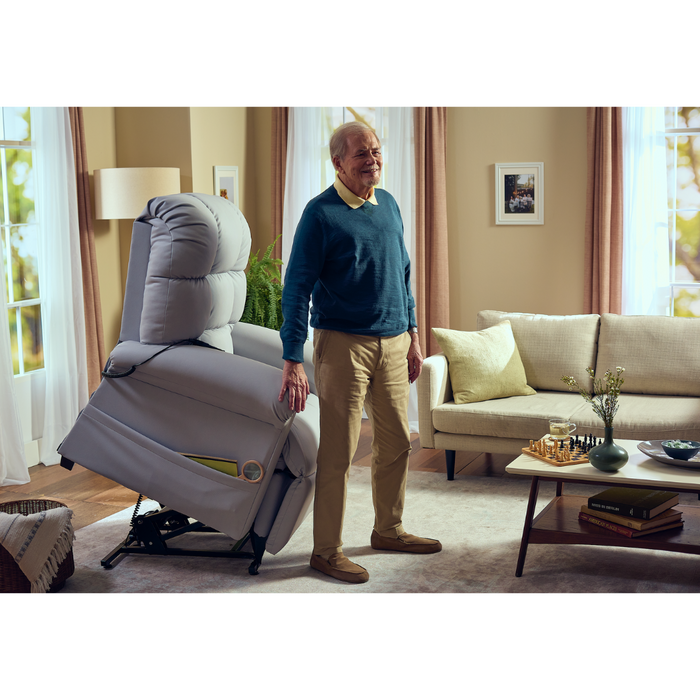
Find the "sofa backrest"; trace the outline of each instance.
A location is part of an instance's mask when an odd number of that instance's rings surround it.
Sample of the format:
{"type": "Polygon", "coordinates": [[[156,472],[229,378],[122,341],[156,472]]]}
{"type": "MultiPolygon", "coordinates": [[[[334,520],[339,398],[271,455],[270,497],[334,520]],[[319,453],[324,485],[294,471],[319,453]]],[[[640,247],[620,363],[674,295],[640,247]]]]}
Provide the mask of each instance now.
{"type": "Polygon", "coordinates": [[[590,390],[592,386],[585,369],[589,367],[595,368],[600,317],[596,314],[582,315],[551,315],[503,312],[484,309],[477,315],[477,331],[493,326],[506,319],[510,321],[514,336],[526,373],[528,385],[537,390],[566,391],[567,387],[561,380],[561,376],[573,376],[581,386],[590,390]]]}
{"type": "Polygon", "coordinates": [[[700,396],[700,319],[676,317],[648,316],[620,316],[613,314],[602,314],[601,321],[599,348],[596,371],[596,376],[602,378],[607,369],[614,371],[619,366],[625,369],[622,393],[692,396],[700,396]]]}

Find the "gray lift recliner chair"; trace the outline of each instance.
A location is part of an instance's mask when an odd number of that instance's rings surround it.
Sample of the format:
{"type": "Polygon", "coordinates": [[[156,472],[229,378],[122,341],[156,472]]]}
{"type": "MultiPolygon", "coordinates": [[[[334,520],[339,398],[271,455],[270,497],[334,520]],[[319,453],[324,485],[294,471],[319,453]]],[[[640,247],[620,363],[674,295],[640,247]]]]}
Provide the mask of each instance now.
{"type": "Polygon", "coordinates": [[[164,554],[211,554],[207,552],[175,549],[167,544],[177,535],[196,531],[225,533],[239,544],[225,555],[251,557],[250,573],[257,573],[264,550],[274,554],[282,549],[309,512],[314,490],[319,427],[317,396],[309,395],[305,412],[295,415],[284,401],[278,401],[283,361],[278,332],[239,322],[246,298],[246,268],[251,244],[249,226],[238,208],[226,199],[210,195],[185,193],[152,199],[134,224],[120,338],[104,371],[103,380],[60,447],[61,464],[69,470],[76,462],[162,504],[161,510],[132,518],[132,531],[123,544],[101,563],[109,568],[116,557],[130,552],[164,554]],[[237,461],[239,477],[214,469],[184,455],[204,456],[237,461]],[[244,464],[262,467],[262,478],[255,483],[239,476],[244,464]],[[252,554],[242,545],[248,538],[252,544],[252,554]]]}

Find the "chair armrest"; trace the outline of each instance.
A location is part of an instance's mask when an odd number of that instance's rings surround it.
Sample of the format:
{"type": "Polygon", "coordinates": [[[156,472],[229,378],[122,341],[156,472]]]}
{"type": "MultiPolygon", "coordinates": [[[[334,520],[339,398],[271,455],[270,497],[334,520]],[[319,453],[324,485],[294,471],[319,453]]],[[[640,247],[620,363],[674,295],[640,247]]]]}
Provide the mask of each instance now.
{"type": "Polygon", "coordinates": [[[429,448],[435,448],[434,438],[435,430],[432,419],[432,409],[452,399],[452,391],[449,376],[447,357],[442,353],[427,357],[423,364],[421,373],[416,381],[418,401],[420,447],[429,448]]]}
{"type": "MultiPolygon", "coordinates": [[[[243,322],[239,322],[234,325],[232,332],[233,350],[235,355],[247,357],[277,368],[282,369],[284,365],[282,343],[278,331],[243,322]]],[[[309,381],[312,393],[316,394],[314,379],[313,350],[312,343],[307,341],[304,347],[304,368],[309,381]]]]}

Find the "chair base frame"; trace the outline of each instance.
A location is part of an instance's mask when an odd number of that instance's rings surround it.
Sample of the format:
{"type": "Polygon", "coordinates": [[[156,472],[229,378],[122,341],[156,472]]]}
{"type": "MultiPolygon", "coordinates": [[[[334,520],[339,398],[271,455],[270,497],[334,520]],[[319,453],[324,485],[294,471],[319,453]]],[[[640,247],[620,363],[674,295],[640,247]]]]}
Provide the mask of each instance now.
{"type": "Polygon", "coordinates": [[[101,566],[106,569],[112,569],[123,555],[136,554],[233,558],[253,559],[248,570],[251,575],[257,575],[265,548],[266,538],[261,537],[252,530],[242,539],[234,543],[230,550],[210,550],[188,549],[169,546],[168,541],[189,533],[220,533],[198,521],[190,522],[188,516],[161,505],[160,510],[150,512],[132,517],[132,526],[125,540],[100,561],[101,566]],[[250,539],[253,549],[252,553],[239,551],[250,539]]]}
{"type": "MultiPolygon", "coordinates": [[[[189,517],[161,504],[160,510],[138,515],[139,506],[144,496],[140,495],[135,506],[131,521],[131,529],[124,541],[99,562],[104,569],[112,569],[122,555],[137,554],[236,558],[253,559],[248,570],[251,575],[257,575],[265,549],[267,538],[256,534],[253,528],[240,540],[235,542],[230,550],[204,550],[179,548],[168,546],[167,541],[189,533],[222,533],[198,521],[190,522],[189,517]],[[252,553],[239,550],[250,540],[253,549],[252,553]]],[[[63,468],[71,471],[74,464],[72,460],[62,457],[60,463],[63,468]]]]}

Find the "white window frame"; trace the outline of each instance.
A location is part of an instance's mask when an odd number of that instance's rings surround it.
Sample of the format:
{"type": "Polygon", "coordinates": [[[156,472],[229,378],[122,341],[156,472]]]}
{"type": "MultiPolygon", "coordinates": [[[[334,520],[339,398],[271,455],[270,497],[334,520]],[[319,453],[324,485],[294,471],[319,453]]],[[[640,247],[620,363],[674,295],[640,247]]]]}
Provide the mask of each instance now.
{"type": "MultiPolygon", "coordinates": [[[[6,306],[8,312],[14,309],[15,313],[17,334],[18,372],[13,376],[17,378],[37,372],[44,372],[43,367],[25,372],[24,353],[24,347],[22,335],[21,308],[36,306],[42,307],[41,290],[41,283],[39,287],[39,296],[28,300],[15,300],[12,272],[11,239],[12,228],[38,227],[38,223],[16,223],[10,222],[8,179],[7,163],[5,153],[6,149],[18,149],[31,150],[34,157],[35,149],[35,141],[3,140],[3,121],[0,113],[0,170],[2,175],[3,199],[3,222],[0,226],[4,231],[6,268],[2,273],[7,275],[7,286],[8,302],[6,306]]],[[[40,314],[43,327],[43,314],[40,314]]],[[[0,107],[0,112],[4,109],[0,107]]]]}
{"type": "MultiPolygon", "coordinates": [[[[676,237],[677,213],[681,211],[699,211],[695,209],[681,208],[677,207],[677,177],[673,177],[673,191],[668,193],[668,198],[674,205],[668,208],[669,232],[670,264],[671,268],[670,273],[670,315],[675,317],[675,304],[676,290],[680,288],[698,290],[700,291],[700,281],[693,282],[687,281],[676,281],[676,237]]],[[[695,136],[700,137],[700,127],[666,127],[665,132],[666,140],[674,138],[674,171],[677,171],[677,140],[679,136],[695,136]]]]}
{"type": "MultiPolygon", "coordinates": [[[[7,268],[2,270],[8,281],[8,304],[2,299],[2,307],[8,310],[16,309],[17,336],[19,367],[19,372],[14,375],[14,382],[16,405],[24,440],[24,447],[27,464],[31,466],[40,462],[39,449],[44,410],[44,400],[46,376],[45,367],[38,368],[27,372],[24,366],[24,351],[22,339],[21,308],[36,305],[42,306],[41,283],[39,297],[29,300],[14,301],[12,272],[11,241],[10,234],[14,227],[39,226],[38,222],[27,224],[9,223],[9,197],[6,183],[8,175],[5,150],[18,148],[31,149],[33,153],[33,165],[35,161],[36,142],[32,140],[28,141],[8,140],[4,138],[2,114],[0,112],[0,167],[2,171],[2,187],[4,188],[2,222],[0,226],[5,232],[5,257],[7,268]]],[[[41,312],[42,334],[42,342],[45,337],[44,328],[44,314],[41,312]]],[[[3,311],[3,322],[9,323],[9,313],[3,311]]]]}

